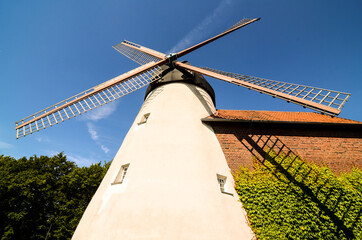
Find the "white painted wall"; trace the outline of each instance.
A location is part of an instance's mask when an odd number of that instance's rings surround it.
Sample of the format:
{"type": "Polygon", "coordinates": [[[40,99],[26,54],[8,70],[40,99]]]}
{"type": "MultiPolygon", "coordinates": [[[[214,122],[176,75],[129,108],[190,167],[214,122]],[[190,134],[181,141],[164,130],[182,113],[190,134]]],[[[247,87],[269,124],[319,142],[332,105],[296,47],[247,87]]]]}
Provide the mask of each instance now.
{"type": "Polygon", "coordinates": [[[201,122],[201,118],[208,116],[214,112],[215,108],[209,95],[203,90],[191,84],[179,83],[170,83],[157,88],[149,94],[100,186],[84,214],[72,239],[158,239],[252,239],[253,234],[247,223],[246,216],[236,193],[233,187],[234,183],[221,148],[217,139],[211,127],[201,122]],[[125,179],[122,184],[111,185],[115,178],[121,166],[130,163],[125,179]],[[227,183],[226,190],[234,195],[221,193],[217,179],[217,174],[227,176],[227,183]],[[151,113],[146,123],[138,125],[143,115],[151,113]]]}

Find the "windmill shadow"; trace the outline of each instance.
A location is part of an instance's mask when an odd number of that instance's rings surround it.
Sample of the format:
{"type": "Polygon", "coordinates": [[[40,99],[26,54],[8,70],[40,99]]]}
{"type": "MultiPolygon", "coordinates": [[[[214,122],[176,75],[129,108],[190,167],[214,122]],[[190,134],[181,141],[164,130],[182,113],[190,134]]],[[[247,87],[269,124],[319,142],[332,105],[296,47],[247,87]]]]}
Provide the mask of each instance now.
{"type": "Polygon", "coordinates": [[[336,227],[335,233],[338,237],[341,230],[348,239],[355,239],[356,237],[353,231],[360,219],[362,210],[358,204],[352,200],[349,201],[347,206],[342,214],[337,214],[338,207],[345,194],[342,190],[335,187],[332,183],[332,179],[323,177],[314,169],[310,166],[288,147],[277,137],[272,135],[245,135],[236,136],[241,143],[247,148],[257,161],[261,164],[269,171],[280,181],[286,184],[295,193],[302,196],[308,196],[311,201],[315,203],[318,207],[320,216],[323,213],[329,217],[336,227]],[[353,209],[359,210],[351,224],[346,225],[346,219],[348,215],[353,214],[353,209]],[[314,183],[320,183],[317,188],[313,187],[314,183]]]}

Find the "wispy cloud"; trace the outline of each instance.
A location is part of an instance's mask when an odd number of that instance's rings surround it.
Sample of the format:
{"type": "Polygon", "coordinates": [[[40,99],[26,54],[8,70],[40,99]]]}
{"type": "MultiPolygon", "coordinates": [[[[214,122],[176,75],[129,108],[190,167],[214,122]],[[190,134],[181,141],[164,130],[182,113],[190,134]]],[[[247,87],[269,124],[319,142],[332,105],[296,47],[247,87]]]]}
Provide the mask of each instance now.
{"type": "Polygon", "coordinates": [[[87,122],[87,125],[86,123],[88,130],[88,131],[90,135],[92,140],[95,141],[96,144],[99,145],[102,150],[103,151],[104,151],[106,155],[108,153],[110,149],[104,145],[102,144],[100,140],[97,132],[96,127],[93,123],[89,122],[87,122]]]}
{"type": "MultiPolygon", "coordinates": [[[[85,157],[75,154],[65,154],[67,158],[67,160],[75,162],[78,166],[88,166],[94,163],[97,163],[97,161],[91,157],[85,157]]],[[[47,150],[46,153],[47,155],[52,156],[58,155],[61,151],[49,150],[47,150]]]]}
{"type": "Polygon", "coordinates": [[[226,9],[227,6],[231,4],[232,0],[224,0],[220,2],[220,4],[214,9],[213,13],[208,16],[198,25],[193,29],[184,37],[171,49],[167,53],[172,53],[177,52],[184,49],[188,47],[193,43],[194,43],[206,34],[209,27],[215,20],[216,19],[223,14],[226,9]]]}
{"type": "Polygon", "coordinates": [[[46,155],[50,156],[54,156],[57,155],[63,151],[48,150],[47,150],[45,151],[46,155]]]}
{"type": "Polygon", "coordinates": [[[67,159],[74,162],[78,165],[80,166],[91,165],[91,164],[97,162],[93,160],[95,159],[89,159],[91,158],[84,157],[77,155],[69,155],[68,153],[67,158],[67,159]]]}
{"type": "Polygon", "coordinates": [[[15,147],[11,144],[4,142],[0,141],[0,149],[7,149],[15,147]]]}
{"type": "Polygon", "coordinates": [[[109,103],[95,109],[84,114],[82,118],[80,119],[82,120],[99,121],[97,120],[103,119],[108,117],[116,110],[117,106],[117,102],[113,102],[115,101],[109,103]]]}
{"type": "Polygon", "coordinates": [[[97,138],[99,138],[96,130],[95,131],[95,127],[94,124],[93,124],[89,122],[87,124],[88,131],[91,136],[91,139],[95,141],[99,139],[97,138]]]}
{"type": "Polygon", "coordinates": [[[109,148],[102,144],[100,137],[97,130],[96,125],[92,122],[96,122],[99,120],[104,119],[108,117],[116,110],[117,106],[117,102],[111,102],[107,104],[97,108],[83,115],[80,119],[82,121],[86,121],[86,125],[91,138],[106,154],[110,151],[109,148]]]}
{"type": "Polygon", "coordinates": [[[109,148],[105,147],[107,146],[101,145],[101,149],[107,154],[109,152],[109,148]]]}
{"type": "Polygon", "coordinates": [[[36,139],[35,140],[39,142],[50,142],[50,139],[46,136],[38,136],[34,138],[36,139]]]}

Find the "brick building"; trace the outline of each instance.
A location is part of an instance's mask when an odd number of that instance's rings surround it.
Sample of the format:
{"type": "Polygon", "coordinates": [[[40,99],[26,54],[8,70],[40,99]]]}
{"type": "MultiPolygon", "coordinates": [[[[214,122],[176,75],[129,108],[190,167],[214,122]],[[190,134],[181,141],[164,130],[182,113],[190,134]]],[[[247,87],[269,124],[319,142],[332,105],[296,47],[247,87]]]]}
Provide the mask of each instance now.
{"type": "Polygon", "coordinates": [[[362,168],[362,122],[361,122],[309,112],[287,112],[263,111],[222,110],[218,110],[214,115],[203,119],[203,122],[212,126],[222,148],[229,166],[232,171],[237,170],[241,164],[244,167],[252,168],[252,162],[253,156],[260,158],[264,157],[268,149],[273,149],[275,153],[293,156],[298,156],[304,160],[313,162],[319,165],[326,165],[334,172],[338,174],[344,172],[348,172],[354,167],[362,168]]]}

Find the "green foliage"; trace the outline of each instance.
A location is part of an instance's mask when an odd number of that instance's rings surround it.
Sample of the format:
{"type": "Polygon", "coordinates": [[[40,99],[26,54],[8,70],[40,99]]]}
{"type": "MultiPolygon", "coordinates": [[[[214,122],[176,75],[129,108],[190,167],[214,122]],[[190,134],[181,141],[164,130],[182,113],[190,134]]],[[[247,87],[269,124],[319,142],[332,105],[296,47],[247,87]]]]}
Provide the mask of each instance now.
{"type": "Polygon", "coordinates": [[[259,239],[362,239],[362,223],[361,218],[362,196],[362,170],[355,169],[350,173],[339,176],[334,175],[328,168],[314,165],[303,161],[297,157],[293,158],[281,155],[277,156],[271,150],[264,161],[255,163],[255,170],[242,169],[235,175],[236,189],[247,212],[253,229],[259,239]]]}
{"type": "MultiPolygon", "coordinates": [[[[253,229],[259,239],[362,239],[362,223],[361,219],[362,205],[362,170],[355,169],[350,173],[336,176],[327,168],[307,163],[296,157],[276,155],[271,150],[263,162],[255,163],[255,170],[242,169],[235,175],[236,189],[247,212],[253,229]]],[[[65,155],[61,153],[52,157],[45,156],[16,159],[0,155],[0,236],[2,240],[9,239],[69,239],[76,227],[85,209],[110,165],[108,164],[95,164],[88,167],[79,167],[67,160],[65,155]]]]}
{"type": "Polygon", "coordinates": [[[99,185],[109,166],[108,164],[95,164],[88,167],[77,167],[74,163],[67,160],[65,155],[61,153],[52,157],[45,156],[16,159],[0,155],[0,236],[2,240],[9,239],[28,239],[68,239],[70,238],[78,223],[86,207],[99,185]]]}

